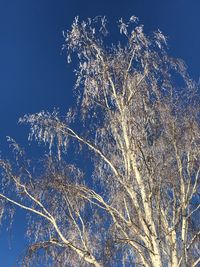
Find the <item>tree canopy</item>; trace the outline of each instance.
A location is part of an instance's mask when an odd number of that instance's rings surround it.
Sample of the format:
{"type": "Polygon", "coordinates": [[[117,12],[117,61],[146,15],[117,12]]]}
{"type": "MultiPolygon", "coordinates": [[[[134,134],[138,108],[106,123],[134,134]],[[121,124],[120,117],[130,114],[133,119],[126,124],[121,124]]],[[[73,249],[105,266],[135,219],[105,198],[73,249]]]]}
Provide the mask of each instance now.
{"type": "Polygon", "coordinates": [[[17,206],[28,211],[30,215],[27,231],[30,244],[23,259],[23,264],[36,266],[40,260],[50,266],[143,266],[150,267],[169,266],[173,267],[184,266],[199,266],[199,214],[200,132],[199,87],[189,76],[184,62],[168,55],[166,38],[159,29],[148,36],[136,17],[132,16],[128,22],[119,19],[118,25],[121,36],[117,44],[109,44],[106,17],[98,17],[80,22],[77,16],[74,21],[71,30],[62,33],[65,39],[63,48],[67,53],[67,59],[69,63],[73,60],[78,64],[75,71],[76,79],[74,90],[77,101],[75,106],[63,118],[57,110],[25,115],[18,122],[28,124],[30,128],[29,139],[49,145],[49,154],[37,162],[32,162],[26,158],[26,154],[12,138],[7,139],[15,155],[15,162],[1,158],[1,187],[0,192],[2,212],[6,214],[17,206]],[[84,174],[80,163],[86,156],[88,170],[84,174]]]}

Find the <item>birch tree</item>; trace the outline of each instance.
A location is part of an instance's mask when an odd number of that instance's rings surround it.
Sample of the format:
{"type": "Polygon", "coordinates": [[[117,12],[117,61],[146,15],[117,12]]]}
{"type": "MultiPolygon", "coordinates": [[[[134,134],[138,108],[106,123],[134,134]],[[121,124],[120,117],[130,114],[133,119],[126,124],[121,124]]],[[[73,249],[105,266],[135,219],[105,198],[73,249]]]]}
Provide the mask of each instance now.
{"type": "Polygon", "coordinates": [[[2,214],[8,212],[8,208],[19,207],[27,211],[29,218],[27,232],[30,244],[25,254],[23,265],[35,266],[40,260],[50,266],[134,266],[157,267],[165,266],[174,267],[199,266],[200,261],[199,228],[198,222],[199,216],[200,130],[199,87],[188,75],[186,66],[182,60],[173,58],[168,55],[166,38],[159,29],[147,36],[137,18],[132,16],[128,22],[119,19],[120,43],[109,45],[107,22],[105,16],[80,22],[76,17],[70,30],[63,33],[65,40],[63,48],[67,53],[68,62],[74,61],[78,64],[75,71],[76,81],[74,90],[77,101],[75,106],[63,118],[58,111],[49,112],[42,111],[36,114],[26,115],[19,121],[30,126],[29,139],[49,145],[49,153],[43,160],[36,163],[27,160],[24,152],[12,138],[8,140],[16,156],[15,163],[1,158],[2,175],[1,198],[2,214]],[[87,157],[88,169],[85,173],[78,166],[83,157],[87,157]]]}

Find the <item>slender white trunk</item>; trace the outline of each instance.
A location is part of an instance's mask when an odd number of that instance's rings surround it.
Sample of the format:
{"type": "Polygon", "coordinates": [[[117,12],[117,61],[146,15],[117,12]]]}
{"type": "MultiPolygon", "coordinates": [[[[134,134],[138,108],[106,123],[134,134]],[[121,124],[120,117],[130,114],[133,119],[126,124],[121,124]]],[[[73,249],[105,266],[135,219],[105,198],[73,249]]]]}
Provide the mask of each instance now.
{"type": "Polygon", "coordinates": [[[131,167],[134,173],[142,199],[145,215],[146,220],[149,225],[150,231],[150,233],[147,233],[152,241],[154,254],[150,255],[152,262],[153,266],[156,267],[162,267],[161,254],[158,241],[157,239],[156,228],[154,222],[152,218],[152,212],[151,207],[148,201],[145,189],[145,186],[140,174],[139,170],[138,170],[136,161],[136,157],[130,150],[130,145],[128,132],[126,123],[122,113],[122,129],[126,146],[127,153],[127,157],[131,167]]]}
{"type": "Polygon", "coordinates": [[[155,224],[152,217],[152,212],[150,204],[148,201],[145,190],[145,187],[137,167],[136,164],[135,158],[132,157],[132,166],[135,173],[136,178],[138,185],[140,189],[141,195],[143,202],[144,209],[146,218],[150,228],[151,234],[150,238],[151,238],[155,255],[152,255],[151,258],[153,265],[153,266],[158,267],[162,267],[161,254],[161,252],[159,246],[159,242],[157,238],[157,234],[155,224]]]}
{"type": "Polygon", "coordinates": [[[186,233],[187,231],[187,221],[186,217],[185,210],[183,210],[182,228],[182,234],[181,232],[182,242],[182,262],[181,266],[185,267],[187,262],[186,255],[187,257],[186,252],[186,245],[187,239],[186,241],[187,237],[186,233]]]}
{"type": "Polygon", "coordinates": [[[177,267],[178,265],[178,261],[177,248],[176,237],[176,233],[174,229],[171,234],[172,245],[171,256],[171,267],[177,267]]]}

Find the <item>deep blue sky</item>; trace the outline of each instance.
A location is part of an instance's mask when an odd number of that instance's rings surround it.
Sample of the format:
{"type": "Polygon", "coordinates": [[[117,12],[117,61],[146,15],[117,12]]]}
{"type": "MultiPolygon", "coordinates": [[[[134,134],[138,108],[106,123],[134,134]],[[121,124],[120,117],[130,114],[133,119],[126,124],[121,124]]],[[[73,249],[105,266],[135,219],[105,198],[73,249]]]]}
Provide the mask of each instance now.
{"type": "MultiPolygon", "coordinates": [[[[73,76],[72,67],[67,65],[64,54],[61,56],[61,47],[63,42],[62,31],[68,29],[74,17],[78,15],[82,18],[93,17],[97,15],[106,15],[108,19],[112,24],[121,17],[128,18],[132,15],[136,15],[145,26],[146,31],[150,31],[159,28],[167,35],[171,55],[185,59],[188,66],[189,72],[194,79],[198,80],[200,73],[200,17],[199,13],[200,9],[200,0],[194,0],[84,0],[0,0],[0,149],[6,154],[5,143],[5,136],[9,135],[17,139],[20,143],[25,144],[26,140],[27,132],[24,127],[17,125],[17,121],[19,117],[27,113],[37,112],[44,109],[52,110],[55,107],[60,107],[62,111],[66,111],[72,102],[72,98],[73,76]]],[[[11,266],[24,244],[20,236],[23,231],[23,216],[21,213],[14,225],[12,247],[10,250],[7,242],[8,234],[4,230],[0,232],[0,267],[7,267],[11,266]]]]}

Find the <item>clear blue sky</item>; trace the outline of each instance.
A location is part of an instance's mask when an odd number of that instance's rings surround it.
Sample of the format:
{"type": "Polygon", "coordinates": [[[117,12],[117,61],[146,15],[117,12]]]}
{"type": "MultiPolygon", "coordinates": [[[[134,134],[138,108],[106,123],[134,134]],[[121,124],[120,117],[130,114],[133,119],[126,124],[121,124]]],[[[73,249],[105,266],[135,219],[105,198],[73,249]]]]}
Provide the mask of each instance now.
{"type": "MultiPolygon", "coordinates": [[[[9,135],[13,137],[22,144],[26,144],[27,130],[23,127],[16,124],[19,117],[27,113],[37,112],[44,109],[52,110],[55,107],[60,107],[63,112],[68,109],[72,101],[73,74],[72,70],[72,66],[68,66],[64,54],[61,56],[61,47],[63,42],[62,31],[68,29],[74,17],[78,15],[82,18],[93,17],[97,15],[106,15],[108,19],[112,24],[121,17],[128,18],[132,15],[136,15],[145,26],[146,31],[150,31],[159,28],[167,35],[171,54],[176,57],[179,57],[185,60],[188,66],[191,76],[197,80],[200,75],[200,18],[199,14],[200,10],[200,0],[155,0],[0,0],[0,150],[6,153],[5,135],[9,135]]],[[[23,248],[24,243],[21,235],[23,232],[23,212],[20,212],[14,225],[12,236],[11,249],[9,249],[8,234],[4,228],[0,233],[0,267],[11,267],[17,255],[23,248]]]]}

